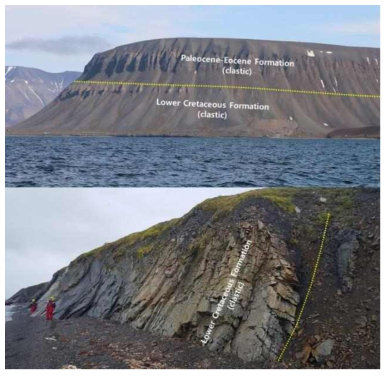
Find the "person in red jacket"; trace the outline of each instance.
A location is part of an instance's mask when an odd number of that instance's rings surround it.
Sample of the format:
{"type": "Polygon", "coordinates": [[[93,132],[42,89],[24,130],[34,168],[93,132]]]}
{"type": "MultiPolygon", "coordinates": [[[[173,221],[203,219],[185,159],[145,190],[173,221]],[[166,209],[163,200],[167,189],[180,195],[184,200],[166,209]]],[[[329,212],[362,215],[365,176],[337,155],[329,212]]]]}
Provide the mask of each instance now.
{"type": "Polygon", "coordinates": [[[46,319],[51,321],[52,320],[53,320],[54,313],[56,306],[54,297],[50,297],[46,307],[46,319]]]}
{"type": "Polygon", "coordinates": [[[35,299],[32,299],[30,306],[29,304],[30,313],[32,314],[36,311],[38,306],[37,303],[35,299]]]}

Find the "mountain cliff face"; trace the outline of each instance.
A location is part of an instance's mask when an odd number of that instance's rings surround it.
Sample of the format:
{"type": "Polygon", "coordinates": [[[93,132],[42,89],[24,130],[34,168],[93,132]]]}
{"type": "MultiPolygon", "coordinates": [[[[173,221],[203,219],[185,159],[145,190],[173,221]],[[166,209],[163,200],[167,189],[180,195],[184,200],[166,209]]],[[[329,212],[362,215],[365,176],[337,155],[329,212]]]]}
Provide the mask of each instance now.
{"type": "Polygon", "coordinates": [[[58,278],[60,278],[65,269],[61,269],[53,275],[52,279],[48,282],[41,283],[37,285],[32,286],[22,289],[15,294],[6,301],[7,304],[18,304],[29,303],[33,299],[39,300],[52,286],[56,282],[58,278]]]}
{"type": "Polygon", "coordinates": [[[24,288],[19,291],[6,301],[6,304],[22,304],[30,302],[33,298],[38,299],[39,299],[42,294],[39,293],[47,286],[47,282],[45,283],[41,283],[37,285],[31,286],[24,288]]]}
{"type": "Polygon", "coordinates": [[[379,95],[380,86],[380,49],[350,47],[292,42],[281,42],[229,39],[178,38],[147,41],[126,45],[95,55],[86,67],[79,81],[65,89],[56,100],[42,111],[13,129],[14,133],[24,134],[147,135],[194,136],[281,137],[321,137],[338,130],[345,130],[344,135],[354,129],[353,137],[366,136],[365,128],[374,126],[375,136],[379,135],[379,98],[338,96],[303,93],[250,90],[245,87],[255,87],[336,93],[379,95]],[[187,87],[182,85],[234,85],[246,88],[187,87]],[[261,110],[243,108],[242,105],[260,106],[261,110]],[[176,87],[166,87],[167,82],[176,87]],[[225,57],[236,60],[225,61],[225,57]]]}
{"type": "MultiPolygon", "coordinates": [[[[170,337],[179,337],[202,344],[211,350],[233,353],[245,360],[272,361],[276,358],[292,329],[309,282],[323,231],[325,213],[332,212],[332,219],[313,295],[308,306],[308,315],[321,316],[324,330],[343,335],[346,321],[355,319],[348,306],[358,306],[362,301],[372,312],[379,311],[379,275],[375,271],[379,264],[379,190],[295,189],[267,189],[208,200],[198,205],[182,218],[159,224],[145,231],[133,234],[80,256],[58,274],[40,300],[38,315],[42,314],[48,297],[55,296],[58,300],[56,318],[63,319],[87,315],[129,324],[135,328],[170,337]],[[364,282],[359,278],[355,280],[356,275],[364,275],[364,282]],[[333,312],[332,320],[328,320],[328,312],[333,312]]],[[[376,340],[379,332],[373,332],[373,346],[379,346],[376,340]]]]}
{"type": "Polygon", "coordinates": [[[38,69],[22,67],[5,66],[5,123],[6,127],[19,123],[35,114],[55,99],[64,89],[81,75],[81,72],[73,72],[49,73],[38,69]]]}

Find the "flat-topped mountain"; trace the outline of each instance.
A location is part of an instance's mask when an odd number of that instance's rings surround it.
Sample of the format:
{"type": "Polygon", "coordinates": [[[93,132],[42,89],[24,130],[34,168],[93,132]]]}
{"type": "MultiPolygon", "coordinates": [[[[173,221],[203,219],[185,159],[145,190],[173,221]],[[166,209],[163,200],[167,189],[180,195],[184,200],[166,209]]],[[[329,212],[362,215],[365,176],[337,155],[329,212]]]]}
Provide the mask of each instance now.
{"type": "Polygon", "coordinates": [[[5,66],[5,123],[6,127],[19,123],[35,114],[55,99],[66,87],[80,76],[82,72],[73,72],[51,73],[43,71],[39,69],[15,66],[5,66]]]}
{"type": "MultiPolygon", "coordinates": [[[[331,219],[315,284],[303,318],[303,332],[295,340],[300,351],[312,335],[317,338],[333,338],[336,342],[334,353],[353,347],[352,359],[361,369],[363,353],[374,364],[378,363],[379,325],[370,322],[363,342],[350,343],[345,339],[359,330],[355,321],[363,315],[379,315],[379,190],[360,189],[266,189],[207,200],[195,207],[183,217],[159,224],[139,233],[135,233],[81,255],[67,267],[57,272],[52,281],[33,296],[40,297],[37,316],[42,314],[48,297],[54,296],[57,300],[56,319],[63,319],[87,316],[117,321],[133,327],[160,335],[192,341],[211,350],[232,353],[247,361],[274,362],[294,325],[310,281],[321,241],[327,213],[331,212],[331,219]]],[[[335,356],[337,366],[349,366],[341,356],[335,356]]],[[[295,359],[294,352],[288,357],[295,359]]]]}
{"type": "Polygon", "coordinates": [[[34,116],[13,129],[17,134],[133,135],[283,137],[325,137],[335,131],[344,130],[343,136],[352,130],[355,138],[367,127],[374,128],[379,136],[379,98],[369,96],[380,95],[380,49],[349,47],[308,43],[229,39],[176,38],[145,41],[122,46],[95,55],[87,65],[79,80],[68,87],[51,104],[34,116]],[[312,92],[324,92],[336,94],[363,94],[369,97],[356,97],[318,94],[312,92]],[[251,90],[252,86],[267,90],[251,90]],[[268,89],[282,89],[283,91],[268,91],[268,89]],[[234,85],[242,88],[225,88],[234,85]],[[165,85],[174,84],[174,88],[165,85]]]}

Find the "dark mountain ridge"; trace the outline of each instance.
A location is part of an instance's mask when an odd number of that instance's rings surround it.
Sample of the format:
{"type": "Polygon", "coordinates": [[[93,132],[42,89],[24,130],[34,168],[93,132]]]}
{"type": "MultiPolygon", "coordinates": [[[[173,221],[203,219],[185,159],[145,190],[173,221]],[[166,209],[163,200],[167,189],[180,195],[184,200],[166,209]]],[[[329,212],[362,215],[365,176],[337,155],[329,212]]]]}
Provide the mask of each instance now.
{"type": "Polygon", "coordinates": [[[177,38],[146,41],[122,46],[95,55],[87,65],[79,81],[72,84],[48,107],[12,131],[17,134],[132,135],[271,137],[324,137],[335,130],[374,127],[379,130],[379,97],[356,97],[229,88],[224,86],[257,87],[275,89],[351,94],[379,95],[380,61],[380,49],[336,46],[307,43],[224,39],[177,38]],[[199,118],[199,106],[184,106],[185,102],[224,103],[229,107],[224,111],[227,118],[199,118]],[[250,60],[252,64],[191,62],[182,60],[183,55],[204,58],[228,57],[234,59],[250,60]],[[230,102],[241,105],[266,105],[268,110],[229,109],[230,102]],[[246,68],[251,69],[251,74],[226,74],[228,68],[235,69],[246,68]],[[178,106],[157,106],[157,100],[180,102],[178,106]],[[275,62],[286,62],[294,66],[271,66],[275,62]],[[209,85],[218,87],[192,87],[188,85],[209,85]],[[256,58],[266,65],[255,64],[256,58]],[[166,84],[175,84],[167,88],[166,84]]]}
{"type": "Polygon", "coordinates": [[[63,268],[55,273],[50,281],[27,287],[28,288],[23,288],[16,293],[8,299],[6,300],[6,304],[20,304],[29,303],[33,299],[39,299],[49,290],[62,274],[66,268],[63,268]]]}
{"type": "Polygon", "coordinates": [[[6,112],[5,123],[6,127],[19,123],[38,112],[44,107],[54,100],[57,95],[61,93],[64,89],[81,75],[81,72],[73,72],[69,71],[58,73],[50,73],[39,69],[26,67],[14,66],[5,66],[5,94],[6,112]]]}

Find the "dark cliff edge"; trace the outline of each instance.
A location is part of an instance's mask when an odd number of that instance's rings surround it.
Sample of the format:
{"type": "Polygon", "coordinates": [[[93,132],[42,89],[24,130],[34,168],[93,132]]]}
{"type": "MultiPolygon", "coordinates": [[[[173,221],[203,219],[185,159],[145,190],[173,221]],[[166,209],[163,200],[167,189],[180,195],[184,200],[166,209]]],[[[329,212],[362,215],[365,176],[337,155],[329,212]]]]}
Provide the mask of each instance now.
{"type": "Polygon", "coordinates": [[[62,275],[65,270],[65,267],[55,273],[50,281],[42,283],[22,289],[5,301],[7,305],[14,304],[23,304],[31,302],[32,298],[37,300],[41,298],[53,285],[62,275]]]}
{"type": "Polygon", "coordinates": [[[238,195],[206,200],[181,218],[158,224],[142,232],[133,234],[81,255],[60,273],[40,299],[38,315],[43,314],[44,304],[50,295],[58,299],[56,319],[65,319],[86,316],[116,321],[157,335],[182,339],[201,344],[217,307],[229,282],[230,274],[239,260],[243,247],[250,241],[251,246],[240,268],[238,279],[243,285],[234,309],[230,310],[225,306],[213,329],[206,348],[236,355],[246,361],[257,361],[273,365],[296,321],[297,315],[308,287],[320,244],[327,212],[332,216],[316,280],[297,335],[286,354],[283,364],[293,367],[299,362],[291,352],[300,350],[309,343],[313,346],[326,339],[335,341],[332,361],[335,366],[346,367],[379,367],[379,189],[297,189],[287,188],[256,190],[238,195]]]}
{"type": "Polygon", "coordinates": [[[122,46],[95,55],[86,66],[80,80],[96,83],[73,83],[50,104],[37,114],[9,130],[8,134],[65,135],[112,135],[135,136],[146,135],[224,137],[277,137],[322,138],[335,131],[380,126],[380,99],[371,96],[380,94],[380,50],[375,48],[348,47],[308,43],[229,39],[176,38],[145,41],[122,46]],[[224,103],[268,105],[269,109],[265,111],[236,109],[226,109],[227,118],[198,118],[199,107],[169,106],[157,106],[157,100],[224,103]],[[293,63],[293,67],[250,64],[252,75],[234,74],[223,74],[223,68],[240,69],[242,65],[231,63],[186,62],[181,59],[182,54],[189,56],[230,58],[293,63]],[[227,89],[207,87],[186,87],[180,85],[230,85],[320,92],[369,95],[366,97],[356,97],[235,89],[227,89]],[[147,86],[147,83],[175,84],[177,87],[147,86]],[[119,82],[127,83],[131,82],[137,85],[124,85],[119,82]]]}
{"type": "Polygon", "coordinates": [[[33,299],[39,299],[43,294],[46,290],[48,283],[46,282],[42,283],[22,289],[15,294],[10,298],[6,300],[6,305],[17,304],[22,304],[30,302],[33,299]]]}

